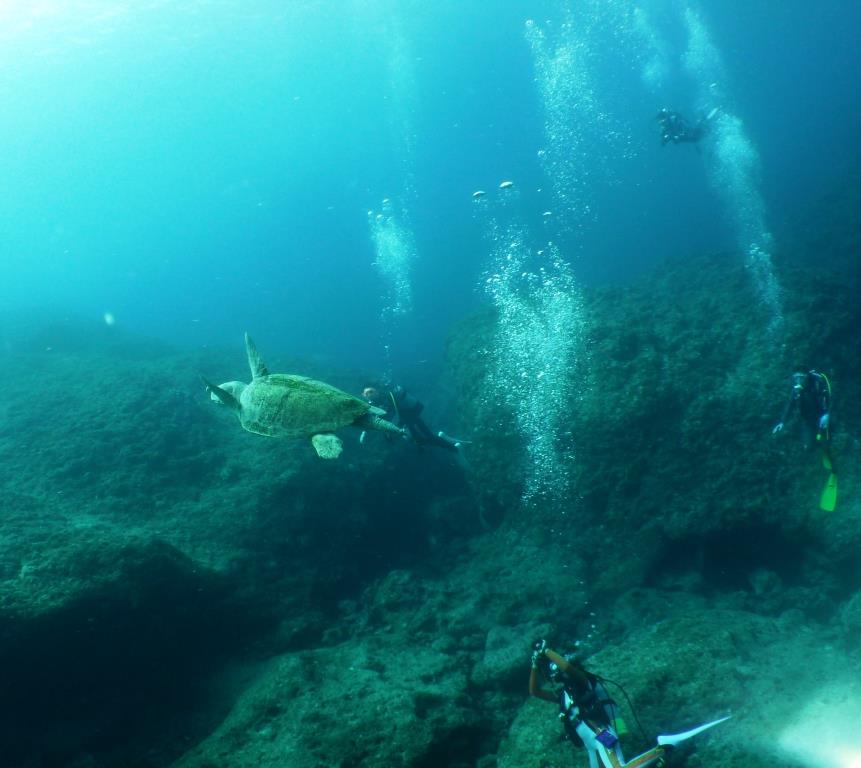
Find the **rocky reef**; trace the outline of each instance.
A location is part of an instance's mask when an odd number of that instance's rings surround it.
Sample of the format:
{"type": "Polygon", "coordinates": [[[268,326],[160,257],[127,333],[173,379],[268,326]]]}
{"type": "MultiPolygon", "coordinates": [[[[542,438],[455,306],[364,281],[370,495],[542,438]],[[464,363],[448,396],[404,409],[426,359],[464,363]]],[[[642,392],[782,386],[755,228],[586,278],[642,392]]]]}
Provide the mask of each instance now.
{"type": "MultiPolygon", "coordinates": [[[[2,363],[8,373],[0,413],[0,656],[4,673],[3,763],[14,768],[205,768],[353,766],[549,768],[582,760],[562,738],[553,704],[526,698],[530,645],[538,637],[589,656],[589,668],[622,684],[631,702],[614,690],[631,731],[624,744],[627,756],[647,748],[657,733],[676,732],[729,713],[734,719],[672,756],[674,766],[722,768],[839,764],[811,756],[804,726],[858,717],[861,622],[861,494],[856,466],[861,425],[859,238],[843,220],[824,244],[803,233],[778,258],[784,313],[779,339],[763,330],[768,324],[743,261],[733,254],[713,254],[670,263],[633,286],[587,291],[590,373],[576,400],[557,404],[570,417],[572,489],[522,505],[524,437],[498,400],[488,396],[486,351],[494,336],[492,312],[466,320],[450,337],[447,382],[461,430],[472,440],[461,460],[373,434],[364,444],[345,432],[345,453],[336,463],[317,460],[308,443],[269,441],[241,431],[232,415],[208,401],[197,377],[231,380],[246,370],[241,351],[185,353],[72,321],[4,322],[2,363]],[[828,372],[835,390],[834,445],[841,488],[836,512],[817,508],[826,473],[793,429],[772,437],[797,365],[828,372]],[[809,257],[813,250],[835,253],[825,270],[809,257]]],[[[300,371],[356,391],[363,373],[323,370],[272,355],[270,370],[300,371]]],[[[451,403],[438,401],[428,411],[442,413],[451,403]]]]}

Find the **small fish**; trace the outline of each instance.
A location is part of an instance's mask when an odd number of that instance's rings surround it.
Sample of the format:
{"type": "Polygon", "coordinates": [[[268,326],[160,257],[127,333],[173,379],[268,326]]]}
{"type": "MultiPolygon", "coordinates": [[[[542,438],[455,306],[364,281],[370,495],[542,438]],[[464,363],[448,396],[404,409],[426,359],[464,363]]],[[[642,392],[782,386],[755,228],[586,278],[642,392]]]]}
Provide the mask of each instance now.
{"type": "Polygon", "coordinates": [[[472,198],[477,200],[485,196],[486,192],[483,190],[478,190],[472,193],[472,198]]]}
{"type": "Polygon", "coordinates": [[[501,182],[499,186],[500,189],[508,189],[513,187],[515,182],[508,180],[505,181],[501,182]]]}

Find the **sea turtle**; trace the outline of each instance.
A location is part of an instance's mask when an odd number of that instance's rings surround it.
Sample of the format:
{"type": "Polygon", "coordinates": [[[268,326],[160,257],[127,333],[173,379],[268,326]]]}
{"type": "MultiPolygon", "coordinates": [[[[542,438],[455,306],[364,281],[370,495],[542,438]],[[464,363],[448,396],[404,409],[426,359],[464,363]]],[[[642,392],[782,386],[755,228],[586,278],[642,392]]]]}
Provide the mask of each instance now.
{"type": "Polygon", "coordinates": [[[376,429],[403,435],[403,429],[382,418],[385,411],[359,398],[323,382],[293,374],[270,374],[250,337],[246,332],[245,342],[252,379],[250,383],[231,381],[217,386],[204,379],[204,383],[213,400],[232,408],[237,414],[242,427],[251,433],[278,438],[310,438],[317,455],[325,459],[336,459],[342,453],[343,443],[332,431],[345,426],[354,426],[364,429],[376,429]]]}

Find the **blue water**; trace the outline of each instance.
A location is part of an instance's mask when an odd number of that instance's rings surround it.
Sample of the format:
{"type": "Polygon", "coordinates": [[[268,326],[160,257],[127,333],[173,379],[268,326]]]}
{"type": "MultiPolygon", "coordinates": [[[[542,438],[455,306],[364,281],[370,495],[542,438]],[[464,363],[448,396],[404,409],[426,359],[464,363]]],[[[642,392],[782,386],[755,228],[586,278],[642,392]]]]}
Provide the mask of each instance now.
{"type": "MultiPolygon", "coordinates": [[[[385,289],[376,270],[367,214],[391,197],[414,235],[411,309],[388,329],[394,373],[439,360],[453,323],[487,301],[479,286],[489,260],[487,234],[471,193],[513,179],[519,191],[518,213],[539,239],[554,239],[582,285],[631,279],[669,255],[738,248],[731,219],[707,172],[709,146],[660,146],[653,115],[664,104],[696,117],[696,86],[680,63],[686,45],[683,2],[642,2],[668,55],[660,88],[646,88],[640,76],[639,51],[614,39],[612,21],[583,32],[594,55],[587,65],[602,107],[625,137],[602,145],[600,130],[583,144],[590,181],[582,188],[592,214],[574,231],[558,228],[552,184],[536,153],[546,145],[542,102],[524,23],[532,18],[553,34],[570,8],[581,16],[624,3],[478,1],[318,2],[248,0],[139,2],[58,0],[36,4],[17,0],[0,5],[0,308],[27,308],[101,320],[107,312],[118,328],[172,340],[183,346],[241,346],[242,331],[251,330],[262,348],[383,370],[385,289]]],[[[861,109],[857,86],[861,4],[844,1],[713,0],[695,6],[723,63],[725,99],[760,156],[759,191],[777,248],[796,217],[857,164],[861,109]]]]}

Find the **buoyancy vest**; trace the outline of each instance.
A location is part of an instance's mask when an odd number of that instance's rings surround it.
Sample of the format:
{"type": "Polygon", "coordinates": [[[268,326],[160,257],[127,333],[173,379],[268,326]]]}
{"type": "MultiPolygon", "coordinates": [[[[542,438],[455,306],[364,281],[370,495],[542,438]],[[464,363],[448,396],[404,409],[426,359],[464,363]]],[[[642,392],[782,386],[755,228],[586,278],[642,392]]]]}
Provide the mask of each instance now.
{"type": "Polygon", "coordinates": [[[569,685],[565,685],[560,692],[559,698],[560,710],[559,716],[562,721],[566,736],[578,746],[583,746],[582,740],[576,731],[578,725],[584,722],[598,730],[611,726],[613,722],[615,703],[598,678],[586,672],[588,680],[587,685],[579,690],[569,685]]]}

